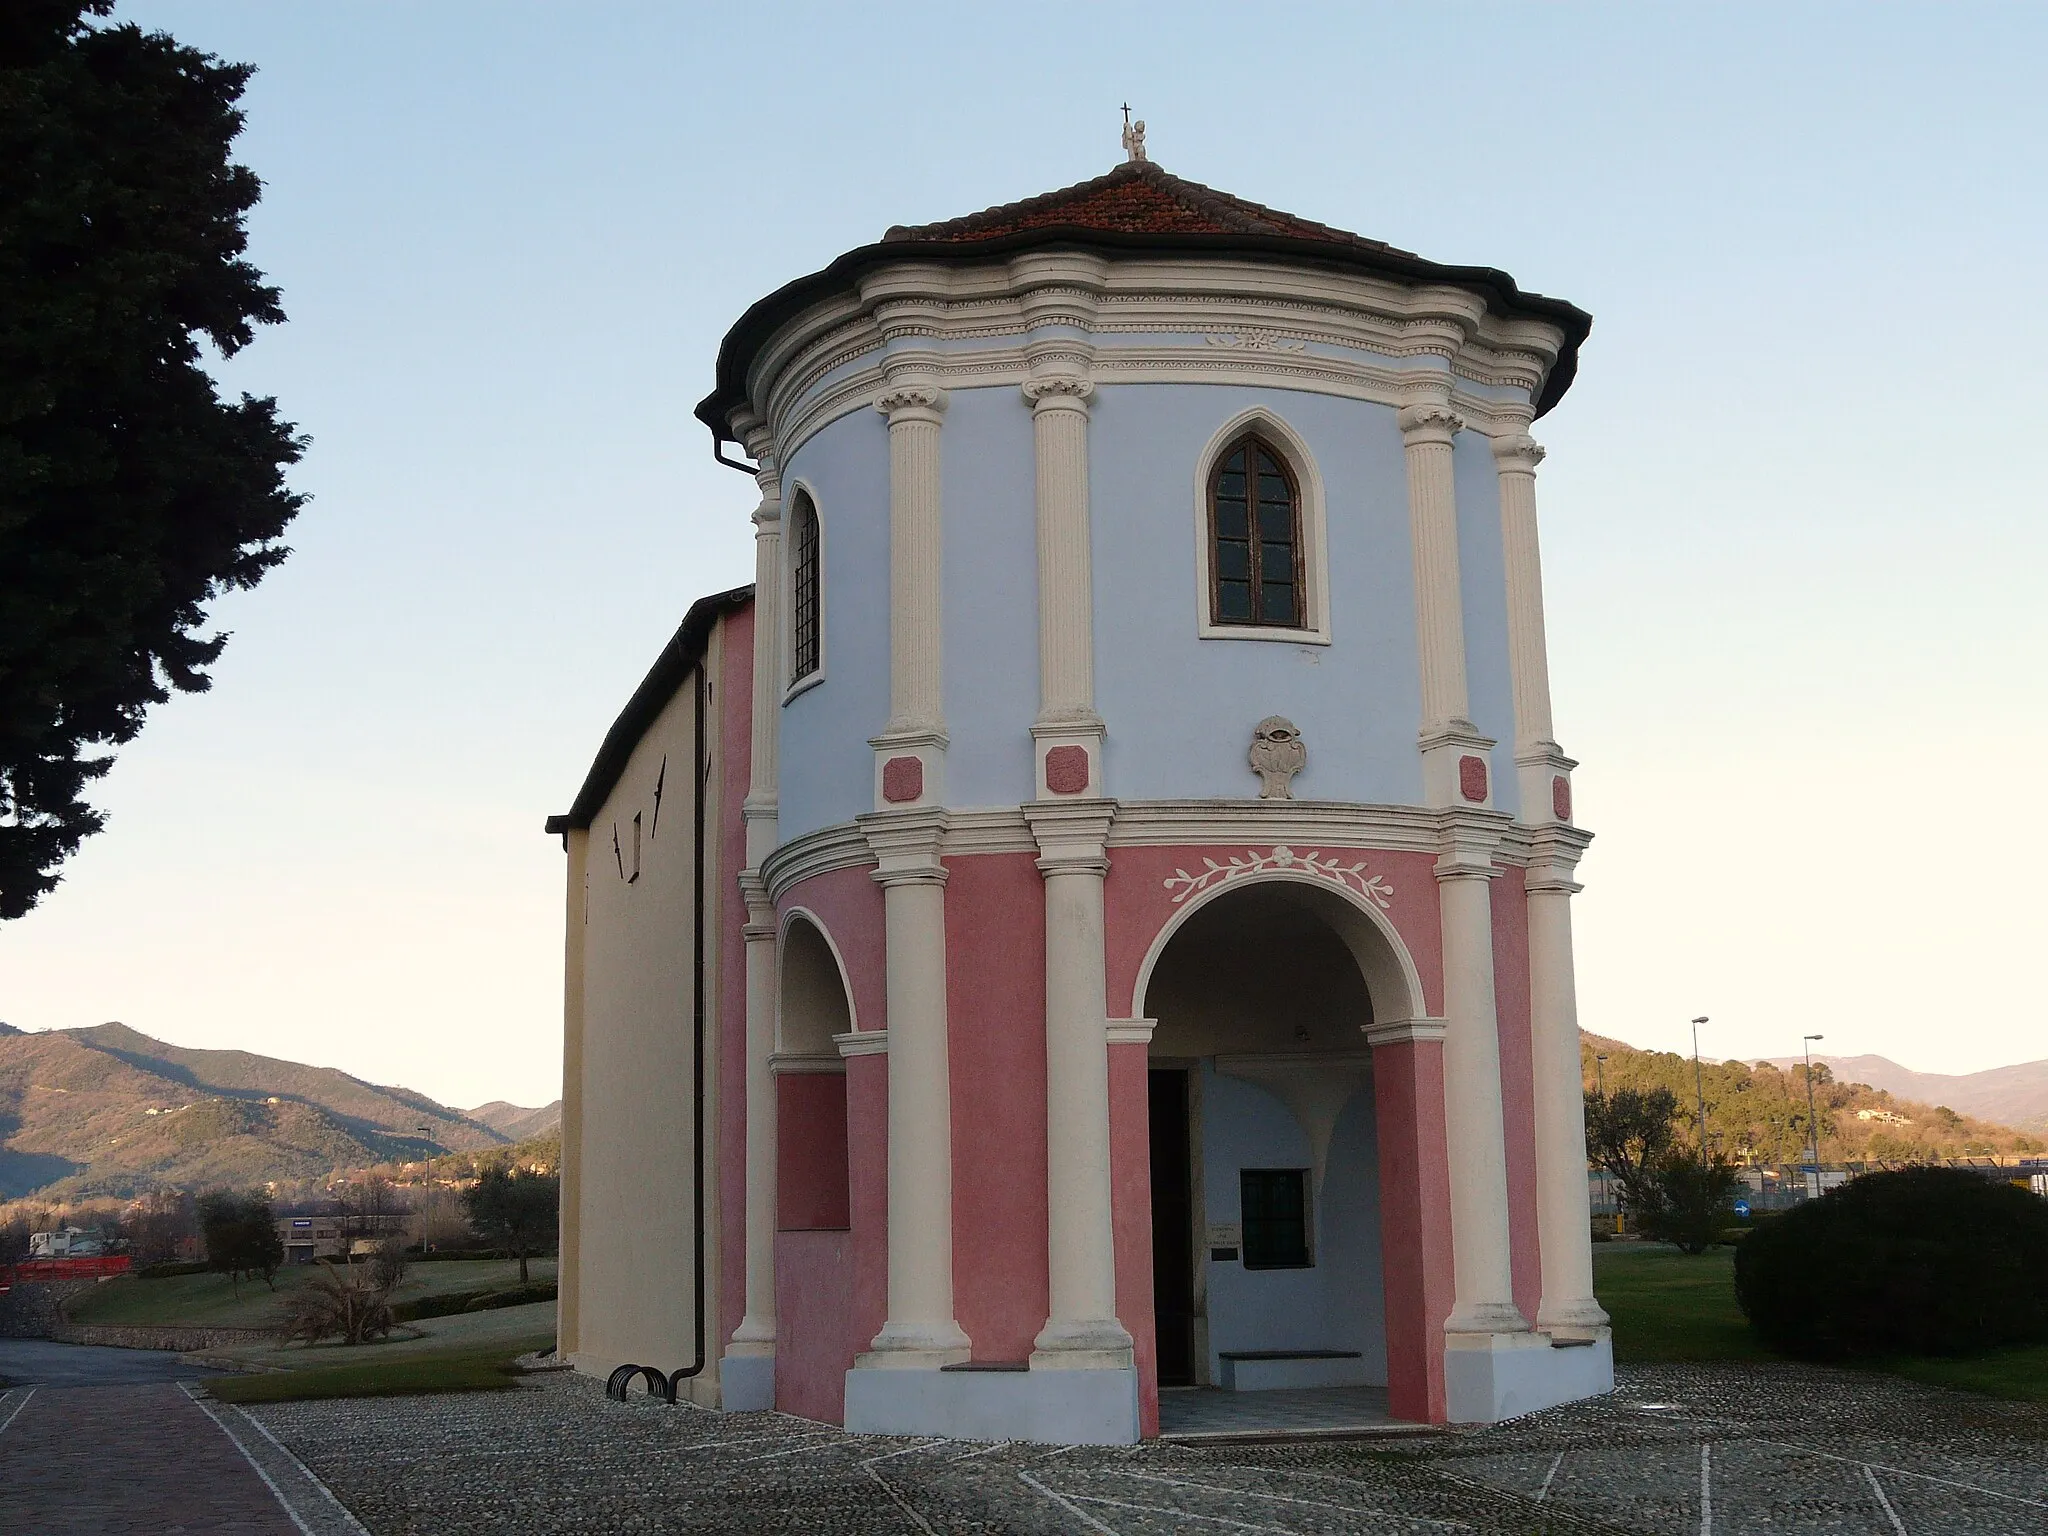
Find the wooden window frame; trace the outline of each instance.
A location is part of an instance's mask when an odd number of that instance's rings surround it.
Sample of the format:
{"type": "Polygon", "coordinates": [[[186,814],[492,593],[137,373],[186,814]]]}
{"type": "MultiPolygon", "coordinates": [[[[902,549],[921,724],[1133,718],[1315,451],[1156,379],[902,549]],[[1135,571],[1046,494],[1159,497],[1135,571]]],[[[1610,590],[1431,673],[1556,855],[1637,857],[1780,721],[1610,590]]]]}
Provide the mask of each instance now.
{"type": "Polygon", "coordinates": [[[822,521],[814,497],[800,487],[792,498],[789,537],[790,668],[785,699],[823,679],[822,521]]]}
{"type": "Polygon", "coordinates": [[[1305,1168],[1240,1168],[1240,1249],[1244,1268],[1255,1271],[1312,1269],[1316,1267],[1313,1181],[1310,1170],[1305,1168]],[[1301,1204],[1301,1259],[1276,1261],[1263,1257],[1256,1258],[1250,1237],[1253,1221],[1244,1207],[1244,1185],[1252,1178],[1279,1180],[1284,1179],[1298,1187],[1301,1204]]]}
{"type": "Polygon", "coordinates": [[[1235,630],[1273,630],[1296,634],[1314,629],[1305,546],[1307,535],[1302,484],[1289,455],[1269,437],[1254,428],[1229,439],[1213,457],[1205,495],[1208,580],[1208,616],[1210,626],[1235,630]],[[1295,597],[1295,615],[1287,622],[1261,618],[1233,619],[1222,616],[1220,594],[1222,580],[1217,509],[1220,481],[1232,456],[1241,450],[1247,452],[1247,523],[1251,604],[1255,614],[1262,600],[1263,540],[1258,534],[1255,454],[1262,453],[1278,467],[1287,484],[1291,521],[1292,584],[1295,597]]]}

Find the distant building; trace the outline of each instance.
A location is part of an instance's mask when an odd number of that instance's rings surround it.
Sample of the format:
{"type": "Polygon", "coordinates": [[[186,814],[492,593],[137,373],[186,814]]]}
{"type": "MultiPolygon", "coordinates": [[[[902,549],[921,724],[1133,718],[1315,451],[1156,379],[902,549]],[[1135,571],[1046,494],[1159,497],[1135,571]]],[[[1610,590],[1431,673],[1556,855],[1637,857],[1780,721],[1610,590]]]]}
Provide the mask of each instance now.
{"type": "Polygon", "coordinates": [[[1141,134],[1127,163],[1093,182],[943,224],[897,230],[757,302],[727,335],[700,419],[754,465],[757,584],[700,600],[608,734],[570,811],[550,823],[568,852],[560,1350],[587,1373],[635,1363],[684,1372],[692,1399],[730,1409],[778,1409],[868,1432],[1128,1442],[1156,1434],[1161,1387],[1384,1386],[1400,1419],[1487,1423],[1611,1389],[1610,1332],[1592,1286],[1570,908],[1584,832],[1550,716],[1530,426],[1569,388],[1588,317],[1484,267],[1448,267],[1175,178],[1143,158],[1141,134]]]}
{"type": "Polygon", "coordinates": [[[42,1259],[97,1257],[105,1253],[105,1243],[99,1235],[73,1226],[59,1230],[32,1233],[30,1237],[30,1257],[42,1259]]]}

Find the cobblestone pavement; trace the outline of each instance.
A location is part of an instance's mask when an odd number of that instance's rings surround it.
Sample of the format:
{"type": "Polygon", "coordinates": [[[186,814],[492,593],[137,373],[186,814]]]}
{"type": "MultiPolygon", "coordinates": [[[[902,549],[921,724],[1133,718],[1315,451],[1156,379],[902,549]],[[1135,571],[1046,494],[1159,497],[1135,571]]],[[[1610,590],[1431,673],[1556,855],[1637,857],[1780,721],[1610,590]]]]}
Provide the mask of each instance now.
{"type": "Polygon", "coordinates": [[[10,1536],[174,1536],[178,1533],[205,1533],[209,1536],[299,1536],[300,1529],[236,1446],[180,1387],[168,1383],[124,1386],[19,1388],[0,1396],[0,1531],[10,1536]]]}
{"type": "Polygon", "coordinates": [[[1405,1440],[1221,1447],[1057,1448],[850,1436],[796,1419],[611,1403],[591,1381],[557,1375],[511,1394],[267,1406],[259,1418],[346,1502],[375,1536],[653,1532],[990,1533],[1073,1536],[1248,1531],[1301,1535],[1464,1531],[1489,1536],[1630,1532],[1677,1536],[1836,1536],[2048,1536],[2048,1412],[1866,1375],[1787,1366],[1633,1368],[1613,1398],[1554,1410],[1493,1429],[1405,1440]]]}

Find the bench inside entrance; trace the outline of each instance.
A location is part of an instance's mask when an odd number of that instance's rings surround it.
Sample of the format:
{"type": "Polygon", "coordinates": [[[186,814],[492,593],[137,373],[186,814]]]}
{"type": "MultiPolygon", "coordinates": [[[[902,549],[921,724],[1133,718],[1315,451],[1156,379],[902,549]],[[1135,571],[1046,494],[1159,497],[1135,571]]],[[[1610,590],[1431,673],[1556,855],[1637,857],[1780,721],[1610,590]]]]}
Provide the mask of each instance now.
{"type": "Polygon", "coordinates": [[[1305,1350],[1253,1350],[1220,1352],[1220,1388],[1237,1391],[1366,1385],[1362,1353],[1355,1351],[1309,1349],[1305,1350]]]}

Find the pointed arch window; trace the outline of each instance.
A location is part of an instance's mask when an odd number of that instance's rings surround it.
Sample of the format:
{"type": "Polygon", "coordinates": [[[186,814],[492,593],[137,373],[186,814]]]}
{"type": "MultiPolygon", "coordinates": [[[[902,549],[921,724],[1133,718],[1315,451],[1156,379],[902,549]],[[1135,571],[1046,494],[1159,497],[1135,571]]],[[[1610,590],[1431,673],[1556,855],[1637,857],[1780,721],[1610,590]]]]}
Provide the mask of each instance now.
{"type": "Polygon", "coordinates": [[[821,542],[817,511],[808,493],[799,490],[791,511],[791,594],[792,636],[790,685],[794,686],[818,673],[821,662],[821,542]]]}
{"type": "Polygon", "coordinates": [[[1217,456],[1209,487],[1210,616],[1212,624],[1299,630],[1308,627],[1301,496],[1298,481],[1286,458],[1258,433],[1249,433],[1231,443],[1217,456]]]}

